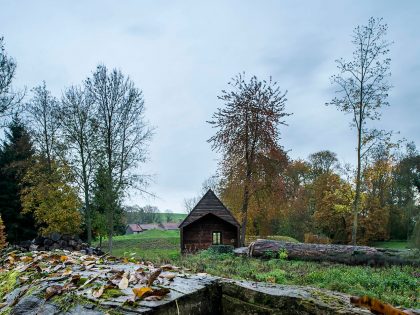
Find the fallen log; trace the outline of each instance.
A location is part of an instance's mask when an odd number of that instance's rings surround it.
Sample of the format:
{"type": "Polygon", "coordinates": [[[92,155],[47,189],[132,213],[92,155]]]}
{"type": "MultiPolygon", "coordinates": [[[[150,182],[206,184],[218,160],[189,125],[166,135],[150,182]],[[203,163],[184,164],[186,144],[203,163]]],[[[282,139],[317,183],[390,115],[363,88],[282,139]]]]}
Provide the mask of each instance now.
{"type": "MultiPolygon", "coordinates": [[[[341,263],[351,265],[366,265],[375,266],[398,265],[409,265],[420,266],[420,252],[417,250],[405,250],[383,249],[365,246],[336,245],[328,244],[291,243],[287,242],[259,239],[248,246],[247,251],[247,255],[251,257],[275,257],[284,252],[283,256],[287,255],[287,259],[326,262],[341,263]]],[[[242,251],[236,251],[239,253],[242,251]]]]}

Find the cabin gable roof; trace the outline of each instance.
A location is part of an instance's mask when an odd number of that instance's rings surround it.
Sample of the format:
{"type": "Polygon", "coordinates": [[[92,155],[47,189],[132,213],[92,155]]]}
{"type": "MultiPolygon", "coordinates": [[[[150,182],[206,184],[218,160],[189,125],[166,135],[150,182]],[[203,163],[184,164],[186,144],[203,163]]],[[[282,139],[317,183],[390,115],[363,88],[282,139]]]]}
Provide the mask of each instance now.
{"type": "Polygon", "coordinates": [[[232,214],[223,204],[210,188],[206,193],[192,210],[182,222],[179,226],[180,229],[192,223],[210,213],[231,224],[239,228],[239,223],[232,214]]]}

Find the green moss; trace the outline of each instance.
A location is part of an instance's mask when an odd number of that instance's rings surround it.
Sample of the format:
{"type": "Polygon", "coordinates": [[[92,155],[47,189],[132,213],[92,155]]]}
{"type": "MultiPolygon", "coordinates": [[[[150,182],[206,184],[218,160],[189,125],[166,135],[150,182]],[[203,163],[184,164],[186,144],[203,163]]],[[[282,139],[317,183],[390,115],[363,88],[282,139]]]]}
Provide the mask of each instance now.
{"type": "Polygon", "coordinates": [[[101,297],[105,299],[109,299],[121,296],[123,293],[118,289],[106,289],[101,297]]]}
{"type": "Polygon", "coordinates": [[[74,307],[78,305],[90,305],[95,304],[88,300],[89,299],[83,297],[76,294],[64,294],[62,295],[58,295],[51,298],[51,302],[58,307],[62,312],[67,311],[74,307]]]}
{"type": "Polygon", "coordinates": [[[16,271],[5,271],[0,274],[0,299],[3,299],[3,297],[14,289],[16,285],[18,277],[20,273],[16,271]]]}
{"type": "Polygon", "coordinates": [[[0,315],[9,315],[11,312],[12,308],[8,306],[3,308],[0,310],[0,315]]]}

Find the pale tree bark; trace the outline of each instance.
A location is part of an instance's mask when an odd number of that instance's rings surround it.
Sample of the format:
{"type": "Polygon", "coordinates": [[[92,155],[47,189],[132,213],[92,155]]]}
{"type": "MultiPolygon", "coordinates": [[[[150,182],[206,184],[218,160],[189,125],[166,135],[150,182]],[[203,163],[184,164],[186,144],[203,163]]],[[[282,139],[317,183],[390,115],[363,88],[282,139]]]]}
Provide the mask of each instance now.
{"type": "Polygon", "coordinates": [[[366,128],[366,120],[380,120],[379,108],[389,105],[387,101],[388,92],[391,87],[386,78],[390,76],[390,58],[386,57],[389,52],[390,42],[384,39],[387,32],[387,25],[382,23],[382,19],[378,19],[370,18],[367,26],[359,26],[355,28],[352,42],[355,46],[352,60],[346,61],[342,59],[336,60],[340,73],[331,77],[332,83],[338,87],[337,94],[340,94],[326,105],[333,105],[343,112],[352,114],[352,125],[357,129],[357,162],[355,196],[353,204],[353,217],[352,234],[351,238],[352,244],[356,245],[357,241],[358,221],[358,215],[360,211],[361,187],[363,168],[362,157],[367,154],[370,148],[369,143],[374,142],[376,138],[380,136],[380,132],[369,132],[366,128]]]}

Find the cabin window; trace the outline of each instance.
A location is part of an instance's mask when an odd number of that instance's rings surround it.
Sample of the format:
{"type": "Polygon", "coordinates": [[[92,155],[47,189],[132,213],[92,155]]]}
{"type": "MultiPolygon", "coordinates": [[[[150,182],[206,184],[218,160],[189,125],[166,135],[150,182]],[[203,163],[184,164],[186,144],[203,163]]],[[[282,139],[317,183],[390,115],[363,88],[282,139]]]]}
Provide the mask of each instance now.
{"type": "Polygon", "coordinates": [[[212,235],[212,244],[215,245],[220,245],[221,243],[221,232],[213,232],[212,235]]]}

